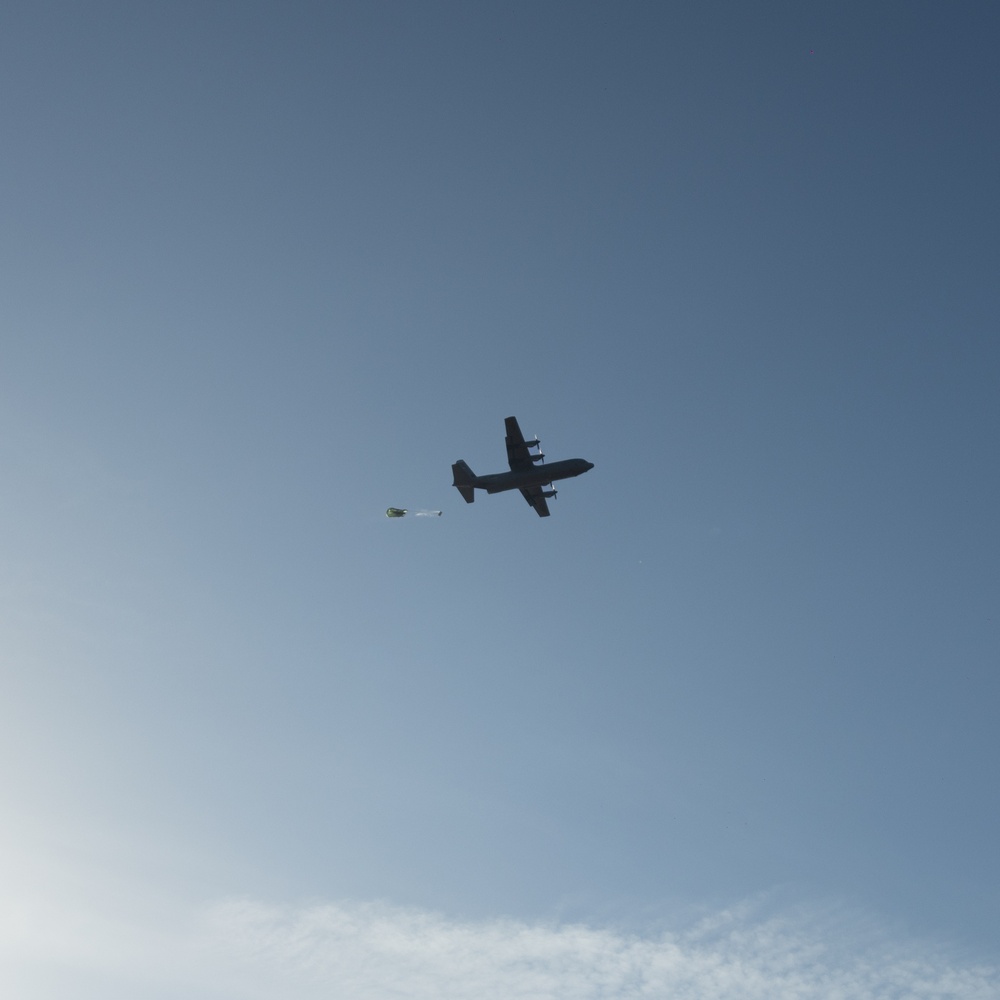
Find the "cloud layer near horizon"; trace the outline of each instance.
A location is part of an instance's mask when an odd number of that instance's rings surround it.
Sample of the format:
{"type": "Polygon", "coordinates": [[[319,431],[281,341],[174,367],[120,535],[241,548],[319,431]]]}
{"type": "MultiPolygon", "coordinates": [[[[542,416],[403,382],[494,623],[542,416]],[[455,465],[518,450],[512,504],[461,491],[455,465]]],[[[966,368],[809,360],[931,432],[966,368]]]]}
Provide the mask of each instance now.
{"type": "Polygon", "coordinates": [[[401,996],[445,1000],[475,997],[487,1000],[597,1000],[601,998],[677,998],[767,1000],[850,997],[854,1000],[907,997],[989,999],[1000,995],[1000,974],[996,968],[962,966],[924,948],[894,944],[879,933],[865,941],[841,918],[791,916],[755,919],[751,908],[724,913],[685,932],[644,936],[578,925],[548,926],[508,920],[464,924],[430,913],[372,904],[326,904],[303,909],[270,906],[248,901],[231,901],[213,907],[208,918],[214,940],[227,941],[234,954],[271,975],[283,968],[311,992],[301,994],[361,1000],[401,996]]]}
{"type": "Polygon", "coordinates": [[[633,1000],[900,1000],[993,1000],[1000,995],[1000,967],[965,961],[941,948],[896,940],[871,920],[843,911],[798,908],[768,917],[752,904],[726,911],[685,930],[642,934],[578,924],[547,924],[513,920],[459,921],[431,912],[376,903],[337,902],[305,906],[275,905],[247,899],[228,899],[197,908],[163,895],[77,884],[77,891],[53,893],[52,882],[43,893],[21,892],[0,901],[0,993],[28,1000],[114,1000],[141,995],[151,1000],[182,995],[192,1000],[392,1000],[633,1000]]]}

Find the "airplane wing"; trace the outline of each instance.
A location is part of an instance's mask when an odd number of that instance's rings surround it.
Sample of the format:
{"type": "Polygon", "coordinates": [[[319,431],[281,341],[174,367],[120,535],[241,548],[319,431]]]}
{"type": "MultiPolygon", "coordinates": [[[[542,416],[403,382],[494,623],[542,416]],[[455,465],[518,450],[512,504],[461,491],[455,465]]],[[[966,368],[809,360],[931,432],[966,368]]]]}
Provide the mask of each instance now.
{"type": "MultiPolygon", "coordinates": [[[[518,424],[517,418],[512,416],[505,419],[506,445],[509,465],[512,472],[535,468],[535,460],[541,456],[532,456],[518,424]]],[[[535,510],[540,517],[548,517],[550,513],[542,486],[530,486],[519,490],[525,499],[535,510]]],[[[538,441],[533,441],[531,446],[537,445],[538,441]]]]}
{"type": "Polygon", "coordinates": [[[533,463],[528,446],[519,427],[516,417],[511,416],[505,419],[506,439],[506,444],[509,466],[512,471],[519,471],[533,467],[533,463]]]}
{"type": "Polygon", "coordinates": [[[526,500],[536,511],[540,517],[546,517],[550,515],[546,499],[541,486],[534,486],[521,489],[520,491],[526,500]]]}

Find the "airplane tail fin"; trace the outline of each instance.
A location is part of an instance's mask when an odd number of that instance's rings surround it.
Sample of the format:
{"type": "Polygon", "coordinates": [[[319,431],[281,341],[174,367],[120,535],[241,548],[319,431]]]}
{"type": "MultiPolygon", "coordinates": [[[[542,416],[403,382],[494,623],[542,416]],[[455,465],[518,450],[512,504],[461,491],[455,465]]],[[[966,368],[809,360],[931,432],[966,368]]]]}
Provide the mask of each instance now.
{"type": "Polygon", "coordinates": [[[453,464],[453,485],[458,489],[464,500],[468,503],[474,502],[474,485],[477,478],[470,468],[464,460],[460,460],[453,464]]]}

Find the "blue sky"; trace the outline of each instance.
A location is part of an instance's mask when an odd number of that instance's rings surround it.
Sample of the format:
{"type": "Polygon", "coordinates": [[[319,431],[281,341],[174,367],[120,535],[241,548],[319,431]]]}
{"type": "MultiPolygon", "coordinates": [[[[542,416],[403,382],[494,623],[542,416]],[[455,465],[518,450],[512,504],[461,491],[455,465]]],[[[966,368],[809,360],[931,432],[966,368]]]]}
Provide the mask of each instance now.
{"type": "Polygon", "coordinates": [[[184,3],[157,5],[9,3],[0,17],[0,303],[0,625],[4,988],[26,998],[395,996],[620,997],[996,996],[1000,988],[998,737],[998,236],[998,10],[994,4],[184,3]],[[514,493],[463,502],[449,482],[457,458],[483,473],[504,468],[503,418],[514,413],[552,459],[585,457],[595,470],[565,485],[543,521],[514,493]],[[442,508],[441,519],[387,521],[387,505],[442,508]]]}

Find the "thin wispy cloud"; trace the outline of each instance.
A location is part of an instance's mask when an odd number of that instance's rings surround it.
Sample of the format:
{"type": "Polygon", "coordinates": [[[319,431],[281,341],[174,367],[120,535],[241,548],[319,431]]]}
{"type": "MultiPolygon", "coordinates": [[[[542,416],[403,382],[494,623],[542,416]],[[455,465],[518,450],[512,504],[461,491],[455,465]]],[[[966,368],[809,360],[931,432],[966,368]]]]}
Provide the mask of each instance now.
{"type": "Polygon", "coordinates": [[[296,906],[235,897],[199,905],[160,880],[149,883],[138,871],[65,863],[14,849],[0,866],[5,892],[0,899],[0,995],[45,1000],[113,1000],[140,995],[155,1000],[183,995],[190,1000],[465,1000],[881,1000],[993,1000],[1000,995],[1000,966],[974,962],[944,947],[905,939],[868,916],[839,907],[798,906],[775,910],[774,904],[746,903],[684,927],[642,933],[601,926],[510,919],[462,920],[429,911],[374,902],[338,901],[296,906]]]}
{"type": "Polygon", "coordinates": [[[545,925],[509,920],[461,923],[433,913],[372,904],[327,904],[302,908],[271,906],[251,901],[231,901],[215,905],[206,916],[206,935],[244,968],[256,968],[270,980],[297,984],[300,996],[371,1000],[406,997],[416,1000],[463,1000],[470,997],[501,1000],[588,1000],[665,998],[801,1000],[842,997],[857,1000],[900,998],[987,1000],[1000,995],[1000,969],[969,965],[919,945],[894,943],[883,934],[827,914],[761,917],[750,907],[723,913],[686,931],[645,936],[580,925],[545,925]]]}

